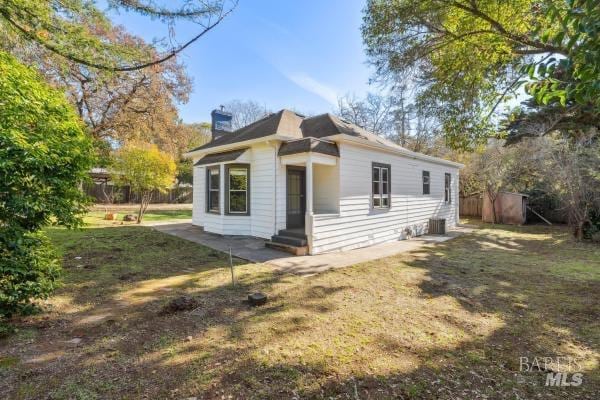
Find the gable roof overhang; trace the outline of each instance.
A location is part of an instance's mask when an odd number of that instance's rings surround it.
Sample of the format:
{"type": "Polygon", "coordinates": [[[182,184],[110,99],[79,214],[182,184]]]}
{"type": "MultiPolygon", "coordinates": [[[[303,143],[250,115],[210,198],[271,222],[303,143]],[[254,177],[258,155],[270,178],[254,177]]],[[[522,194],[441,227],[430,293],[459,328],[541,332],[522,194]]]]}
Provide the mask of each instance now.
{"type": "Polygon", "coordinates": [[[248,148],[239,149],[225,152],[207,154],[195,163],[194,166],[198,166],[228,162],[237,160],[240,156],[248,150],[248,148]]]}
{"type": "Polygon", "coordinates": [[[339,150],[336,143],[334,142],[312,137],[308,137],[306,138],[284,142],[283,142],[278,151],[278,156],[282,156],[310,152],[315,153],[319,153],[336,157],[339,157],[339,150]]]}
{"type": "Polygon", "coordinates": [[[287,141],[295,138],[283,135],[275,134],[249,140],[225,144],[217,146],[192,150],[188,152],[183,154],[183,158],[193,158],[203,156],[203,155],[234,150],[242,148],[247,148],[255,144],[267,142],[272,141],[287,141]]]}

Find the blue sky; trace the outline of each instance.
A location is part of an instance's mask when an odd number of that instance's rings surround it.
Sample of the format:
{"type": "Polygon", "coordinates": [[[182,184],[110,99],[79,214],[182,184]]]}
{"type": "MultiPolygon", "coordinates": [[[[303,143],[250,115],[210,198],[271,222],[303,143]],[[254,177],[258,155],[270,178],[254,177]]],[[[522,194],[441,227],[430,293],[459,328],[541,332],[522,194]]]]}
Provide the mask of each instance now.
{"type": "MultiPolygon", "coordinates": [[[[185,51],[180,58],[185,64],[194,82],[189,102],[180,106],[180,114],[185,122],[208,121],[210,112],[214,107],[233,99],[254,99],[274,111],[285,107],[312,114],[330,112],[335,109],[336,98],[347,93],[362,95],[369,89],[368,81],[372,74],[372,68],[367,65],[360,32],[362,13],[365,1],[353,0],[313,0],[309,1],[273,0],[240,0],[237,10],[217,27],[185,51]]],[[[163,37],[165,30],[159,23],[139,16],[127,14],[113,15],[114,22],[123,25],[131,32],[150,40],[163,37]]],[[[182,43],[200,29],[192,25],[181,25],[177,30],[177,39],[182,43]]]]}

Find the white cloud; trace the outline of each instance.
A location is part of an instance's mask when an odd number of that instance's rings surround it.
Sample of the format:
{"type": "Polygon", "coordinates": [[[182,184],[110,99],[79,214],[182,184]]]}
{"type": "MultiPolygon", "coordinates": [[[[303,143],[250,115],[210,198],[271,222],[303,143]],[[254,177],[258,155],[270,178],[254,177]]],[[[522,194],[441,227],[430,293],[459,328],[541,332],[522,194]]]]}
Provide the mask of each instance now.
{"type": "Polygon", "coordinates": [[[296,73],[294,74],[285,74],[287,78],[293,82],[300,87],[307,91],[315,94],[334,106],[337,106],[337,102],[338,96],[337,91],[333,88],[323,83],[318,81],[310,76],[304,73],[296,73]]]}

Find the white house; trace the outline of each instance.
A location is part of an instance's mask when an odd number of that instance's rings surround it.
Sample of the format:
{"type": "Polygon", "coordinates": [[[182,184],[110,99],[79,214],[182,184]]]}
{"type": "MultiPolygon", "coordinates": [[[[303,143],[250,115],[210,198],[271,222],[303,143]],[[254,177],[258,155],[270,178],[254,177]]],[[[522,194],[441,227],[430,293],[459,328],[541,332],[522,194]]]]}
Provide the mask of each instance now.
{"type": "Polygon", "coordinates": [[[444,218],[449,228],[458,222],[458,181],[461,164],[410,151],[330,114],[306,117],[289,110],[281,110],[236,131],[229,132],[231,114],[216,109],[213,114],[213,141],[187,152],[186,156],[194,160],[193,224],[203,227],[204,231],[225,235],[249,235],[270,240],[269,245],[286,247],[301,255],[303,250],[311,254],[351,249],[402,239],[427,232],[429,218],[444,218]]]}

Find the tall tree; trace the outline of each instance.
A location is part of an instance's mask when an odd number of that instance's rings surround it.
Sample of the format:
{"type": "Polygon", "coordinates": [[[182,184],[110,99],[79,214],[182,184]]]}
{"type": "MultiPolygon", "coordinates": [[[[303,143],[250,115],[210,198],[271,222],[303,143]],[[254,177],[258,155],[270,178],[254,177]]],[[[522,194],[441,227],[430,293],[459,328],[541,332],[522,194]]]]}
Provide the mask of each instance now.
{"type": "Polygon", "coordinates": [[[347,95],[338,99],[338,106],[337,113],[343,118],[369,131],[386,138],[408,149],[429,154],[438,153],[443,144],[436,140],[439,135],[439,130],[437,120],[429,108],[421,102],[411,102],[406,87],[402,87],[397,90],[398,96],[368,93],[363,100],[354,95],[347,95]]]}
{"type": "Polygon", "coordinates": [[[527,90],[537,102],[544,104],[557,100],[564,108],[571,100],[583,107],[592,107],[597,114],[599,93],[598,77],[600,73],[598,51],[597,0],[519,0],[498,2],[494,0],[425,0],[417,3],[407,0],[394,1],[370,0],[365,11],[363,34],[368,54],[380,78],[395,81],[413,78],[419,87],[419,97],[435,108],[448,142],[455,147],[470,148],[496,135],[497,108],[529,80],[533,81],[527,90]],[[557,81],[561,73],[564,81],[571,82],[571,91],[557,81]]]}
{"type": "Polygon", "coordinates": [[[372,93],[368,93],[363,100],[354,95],[349,94],[338,99],[338,108],[337,113],[343,118],[369,131],[381,136],[388,137],[392,135],[394,131],[394,122],[397,105],[394,97],[372,93]]]}
{"type": "Polygon", "coordinates": [[[560,138],[551,141],[543,150],[540,164],[544,171],[541,181],[546,192],[558,199],[562,207],[567,213],[569,225],[572,227],[574,236],[580,240],[587,236],[596,235],[596,240],[600,240],[600,143],[579,143],[560,138]],[[595,215],[596,220],[591,219],[595,215]]]}
{"type": "Polygon", "coordinates": [[[407,147],[409,136],[410,136],[412,115],[414,111],[413,105],[408,102],[406,85],[401,85],[396,88],[396,97],[393,99],[397,106],[394,111],[395,131],[393,135],[394,141],[403,147],[407,147]]]}
{"type": "Polygon", "coordinates": [[[232,129],[237,130],[262,118],[271,112],[263,105],[253,100],[244,100],[234,99],[224,104],[224,109],[232,114],[232,129]]]}
{"type": "Polygon", "coordinates": [[[4,0],[0,5],[0,24],[18,35],[25,42],[34,43],[74,63],[96,69],[115,71],[133,71],[160,64],[171,59],[215,27],[237,6],[237,0],[179,1],[167,2],[168,6],[153,0],[108,0],[109,5],[113,10],[136,13],[163,24],[168,28],[169,36],[157,41],[157,46],[162,43],[166,44],[160,53],[145,53],[142,49],[136,50],[117,42],[107,42],[97,35],[93,28],[107,24],[108,20],[105,14],[96,5],[94,1],[76,0],[53,1],[49,0],[4,0]],[[175,38],[175,26],[177,22],[184,22],[198,26],[198,31],[190,38],[181,43],[175,38]]]}
{"type": "Polygon", "coordinates": [[[197,147],[210,141],[211,139],[211,124],[207,122],[199,123],[183,124],[181,139],[182,140],[178,141],[179,146],[176,153],[170,152],[178,158],[177,169],[177,175],[176,179],[178,184],[193,184],[193,162],[191,159],[182,157],[183,153],[193,148],[197,147]]]}
{"type": "MultiPolygon", "coordinates": [[[[157,144],[177,157],[188,142],[185,138],[191,133],[179,119],[176,105],[187,101],[191,83],[182,65],[172,59],[146,69],[115,73],[111,71],[92,69],[64,58],[50,51],[32,46],[24,46],[19,37],[13,33],[5,31],[5,39],[0,46],[15,55],[26,64],[34,66],[54,85],[62,88],[76,107],[80,117],[88,127],[88,131],[96,141],[107,141],[113,144],[141,140],[157,144]]],[[[123,48],[128,47],[134,52],[140,49],[149,54],[156,54],[155,49],[141,39],[128,33],[121,27],[114,27],[107,22],[100,26],[87,26],[99,37],[103,38],[106,42],[119,43],[123,48]]],[[[101,149],[108,150],[107,146],[100,146],[101,149]]]]}
{"type": "Polygon", "coordinates": [[[414,113],[414,125],[415,127],[410,138],[409,148],[414,151],[429,154],[434,154],[441,155],[439,151],[439,147],[445,147],[445,143],[438,140],[440,135],[439,128],[439,124],[432,111],[426,105],[421,102],[416,102],[413,107],[414,113]]]}

